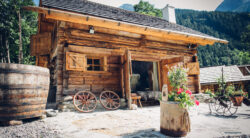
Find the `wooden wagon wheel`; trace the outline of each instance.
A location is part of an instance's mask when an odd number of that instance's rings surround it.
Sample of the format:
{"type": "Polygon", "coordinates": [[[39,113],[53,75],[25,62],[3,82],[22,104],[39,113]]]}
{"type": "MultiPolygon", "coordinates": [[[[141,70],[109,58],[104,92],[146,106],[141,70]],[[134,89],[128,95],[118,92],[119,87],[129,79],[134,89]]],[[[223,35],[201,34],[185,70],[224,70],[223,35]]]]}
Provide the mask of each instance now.
{"type": "Polygon", "coordinates": [[[95,95],[91,92],[87,91],[79,91],[81,92],[77,92],[74,96],[73,102],[76,109],[80,112],[92,112],[94,109],[95,111],[95,109],[97,105],[97,99],[95,95]]]}
{"type": "Polygon", "coordinates": [[[233,101],[228,100],[226,103],[228,106],[229,107],[225,109],[224,116],[232,116],[237,112],[238,108],[238,106],[234,106],[232,102],[233,101]]]}
{"type": "Polygon", "coordinates": [[[101,92],[99,100],[100,100],[100,102],[105,109],[110,110],[114,110],[119,108],[120,106],[120,98],[115,92],[111,91],[104,91],[102,92],[101,92]]]}
{"type": "Polygon", "coordinates": [[[209,104],[210,114],[211,112],[212,114],[213,110],[216,115],[230,116],[234,115],[237,111],[238,107],[237,106],[233,106],[233,103],[229,100],[228,100],[223,97],[218,97],[216,98],[211,100],[209,104]]]}
{"type": "Polygon", "coordinates": [[[211,113],[215,113],[217,115],[223,115],[223,113],[224,107],[220,105],[218,98],[212,98],[209,103],[210,114],[211,113]]]}

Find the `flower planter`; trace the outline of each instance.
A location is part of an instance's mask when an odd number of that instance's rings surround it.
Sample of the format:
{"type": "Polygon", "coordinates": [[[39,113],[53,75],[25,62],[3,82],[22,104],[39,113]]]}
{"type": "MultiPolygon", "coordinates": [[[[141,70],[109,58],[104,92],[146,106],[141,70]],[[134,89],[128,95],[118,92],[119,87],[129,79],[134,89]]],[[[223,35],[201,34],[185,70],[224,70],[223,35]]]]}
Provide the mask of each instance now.
{"type": "Polygon", "coordinates": [[[160,132],[168,136],[179,137],[186,136],[189,131],[190,133],[190,121],[189,114],[187,110],[187,109],[179,107],[178,102],[169,102],[161,101],[160,104],[160,132]]]}
{"type": "Polygon", "coordinates": [[[232,101],[234,106],[241,106],[243,101],[243,96],[234,96],[230,97],[231,100],[232,101]]]}

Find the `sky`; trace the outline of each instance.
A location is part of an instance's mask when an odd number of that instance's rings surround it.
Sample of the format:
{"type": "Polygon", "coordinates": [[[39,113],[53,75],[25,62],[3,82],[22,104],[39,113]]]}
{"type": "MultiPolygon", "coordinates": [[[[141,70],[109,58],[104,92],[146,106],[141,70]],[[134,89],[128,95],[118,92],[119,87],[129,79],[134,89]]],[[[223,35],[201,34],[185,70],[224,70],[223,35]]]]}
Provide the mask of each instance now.
{"type": "MultiPolygon", "coordinates": [[[[210,11],[214,11],[223,0],[144,0],[142,1],[147,1],[151,4],[152,4],[157,8],[161,9],[165,7],[165,5],[170,4],[170,5],[176,7],[174,8],[186,9],[201,10],[210,11]]],[[[138,3],[139,3],[140,0],[88,0],[91,1],[107,5],[117,7],[121,6],[123,4],[130,4],[134,5],[138,3]]],[[[37,5],[39,0],[34,0],[36,3],[37,5]]]]}

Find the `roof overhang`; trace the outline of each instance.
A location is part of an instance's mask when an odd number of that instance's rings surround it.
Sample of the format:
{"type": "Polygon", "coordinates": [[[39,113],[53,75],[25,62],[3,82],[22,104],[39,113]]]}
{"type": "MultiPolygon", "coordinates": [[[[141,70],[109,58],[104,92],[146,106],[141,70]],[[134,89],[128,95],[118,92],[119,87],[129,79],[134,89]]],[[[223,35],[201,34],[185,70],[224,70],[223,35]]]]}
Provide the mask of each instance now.
{"type": "Polygon", "coordinates": [[[23,7],[23,9],[32,11],[44,14],[46,19],[51,19],[69,22],[82,24],[95,26],[113,29],[123,31],[140,34],[153,36],[165,39],[180,41],[180,40],[186,43],[193,44],[204,45],[202,46],[208,45],[212,45],[215,43],[223,43],[227,45],[228,41],[212,37],[208,37],[182,32],[162,29],[145,26],[130,23],[117,21],[98,17],[86,15],[81,14],[72,12],[55,9],[40,7],[30,6],[26,6],[28,7],[23,7]]]}

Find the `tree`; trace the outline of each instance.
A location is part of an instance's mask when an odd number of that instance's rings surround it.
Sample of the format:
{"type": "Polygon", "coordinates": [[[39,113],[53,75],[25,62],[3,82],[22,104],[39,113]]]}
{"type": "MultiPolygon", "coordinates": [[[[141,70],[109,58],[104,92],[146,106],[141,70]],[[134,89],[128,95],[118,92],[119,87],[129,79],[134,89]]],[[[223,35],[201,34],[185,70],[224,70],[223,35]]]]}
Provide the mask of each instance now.
{"type": "Polygon", "coordinates": [[[29,5],[34,6],[34,4],[32,0],[0,0],[0,47],[0,62],[8,62],[8,50],[9,52],[9,56],[10,62],[15,63],[19,63],[19,51],[23,50],[22,51],[23,55],[23,59],[22,63],[27,64],[34,64],[35,62],[35,57],[31,57],[29,54],[30,35],[36,33],[37,27],[37,14],[32,12],[22,10],[23,5],[24,6],[28,6],[29,5]],[[19,22],[21,26],[22,27],[20,31],[19,29],[19,22]],[[19,41],[19,37],[21,33],[22,38],[19,41]],[[22,43],[21,48],[20,45],[19,45],[22,41],[22,43]],[[20,13],[20,21],[19,18],[19,14],[17,13],[20,13]],[[18,49],[23,48],[20,50],[18,49]],[[18,33],[21,32],[20,34],[18,33]]]}
{"type": "Polygon", "coordinates": [[[162,17],[162,11],[159,9],[153,8],[155,7],[148,2],[140,1],[138,4],[134,5],[135,12],[136,12],[152,16],[161,17],[162,17]]]}

